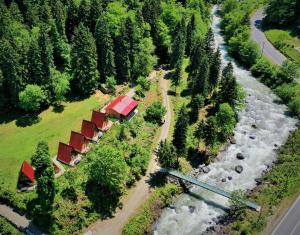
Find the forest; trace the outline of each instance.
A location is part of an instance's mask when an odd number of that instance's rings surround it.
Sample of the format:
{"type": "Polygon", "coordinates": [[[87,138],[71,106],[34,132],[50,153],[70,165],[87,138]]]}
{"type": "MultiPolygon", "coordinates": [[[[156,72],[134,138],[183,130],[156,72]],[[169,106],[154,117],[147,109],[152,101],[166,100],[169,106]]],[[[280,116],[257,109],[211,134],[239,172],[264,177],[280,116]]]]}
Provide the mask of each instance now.
{"type": "Polygon", "coordinates": [[[147,76],[157,63],[167,63],[171,61],[173,65],[177,62],[176,51],[172,50],[172,45],[180,42],[182,36],[178,36],[181,25],[193,27],[197,30],[191,38],[191,30],[187,30],[187,51],[192,48],[193,38],[198,37],[206,30],[204,22],[209,14],[202,0],[174,1],[163,1],[161,5],[159,0],[146,1],[132,0],[117,1],[107,0],[84,0],[80,1],[70,0],[51,0],[31,1],[24,0],[8,1],[0,0],[0,110],[7,111],[14,109],[22,109],[28,112],[37,112],[51,105],[58,105],[66,99],[86,97],[95,91],[102,84],[113,85],[117,83],[133,83],[141,76],[147,76]],[[193,17],[193,25],[187,21],[193,17]]]}

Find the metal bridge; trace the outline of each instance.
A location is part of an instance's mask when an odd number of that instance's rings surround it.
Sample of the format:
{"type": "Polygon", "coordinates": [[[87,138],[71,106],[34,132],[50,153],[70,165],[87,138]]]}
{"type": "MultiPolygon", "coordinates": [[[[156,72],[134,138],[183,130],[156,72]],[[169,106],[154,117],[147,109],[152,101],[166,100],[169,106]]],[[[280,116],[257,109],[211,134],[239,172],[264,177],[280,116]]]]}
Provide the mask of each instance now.
{"type": "MultiPolygon", "coordinates": [[[[232,194],[221,189],[217,187],[200,181],[188,176],[182,174],[176,171],[162,168],[159,171],[170,175],[176,178],[181,179],[185,181],[189,182],[193,184],[201,187],[205,189],[223,196],[227,198],[232,199],[232,194]]],[[[259,212],[261,209],[262,208],[258,205],[250,201],[246,200],[247,201],[241,201],[250,208],[255,210],[259,212]]]]}

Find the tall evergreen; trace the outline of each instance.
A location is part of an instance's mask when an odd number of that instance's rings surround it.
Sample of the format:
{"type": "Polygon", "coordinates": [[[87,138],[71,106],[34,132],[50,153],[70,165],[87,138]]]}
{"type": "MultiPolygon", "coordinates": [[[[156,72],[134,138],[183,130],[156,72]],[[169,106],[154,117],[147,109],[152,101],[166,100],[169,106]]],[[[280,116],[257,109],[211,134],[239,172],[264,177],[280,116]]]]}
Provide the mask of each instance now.
{"type": "Polygon", "coordinates": [[[198,39],[194,47],[191,52],[190,59],[190,64],[188,68],[189,74],[189,78],[194,79],[197,75],[199,72],[199,70],[202,58],[205,56],[204,45],[203,41],[200,39],[198,39]]]}
{"type": "Polygon", "coordinates": [[[93,34],[95,33],[95,29],[97,22],[101,15],[103,15],[102,0],[91,0],[90,18],[90,29],[93,34]]]}
{"type": "Polygon", "coordinates": [[[214,41],[214,36],[213,32],[211,28],[210,27],[205,37],[204,44],[205,42],[204,47],[205,49],[207,54],[210,56],[212,56],[215,44],[214,41]]]}
{"type": "Polygon", "coordinates": [[[173,145],[173,144],[168,142],[165,140],[166,141],[161,141],[158,150],[158,154],[157,152],[158,159],[162,167],[169,168],[177,168],[178,166],[178,157],[176,153],[176,149],[173,145]]]}
{"type": "Polygon", "coordinates": [[[66,26],[66,34],[69,41],[71,41],[72,38],[74,33],[75,28],[78,24],[78,9],[77,5],[76,5],[74,0],[67,0],[68,4],[67,5],[67,9],[66,26]]]}
{"type": "Polygon", "coordinates": [[[211,90],[215,89],[218,83],[219,78],[220,74],[221,64],[221,58],[219,47],[216,52],[213,55],[210,65],[210,72],[209,76],[210,90],[211,90]]]}
{"type": "Polygon", "coordinates": [[[39,10],[39,18],[40,22],[44,23],[45,24],[51,23],[50,22],[53,17],[52,16],[51,8],[50,8],[48,0],[42,0],[40,1],[39,10]]]}
{"type": "Polygon", "coordinates": [[[82,22],[86,27],[90,27],[91,17],[90,13],[91,9],[90,1],[86,0],[81,0],[80,3],[78,11],[78,18],[81,24],[82,22]]]}
{"type": "Polygon", "coordinates": [[[195,30],[196,28],[195,15],[193,14],[187,26],[186,41],[186,52],[187,56],[190,56],[191,52],[195,42],[195,30]]]}
{"type": "Polygon", "coordinates": [[[32,37],[28,53],[28,67],[29,75],[28,80],[27,82],[31,84],[38,84],[43,78],[42,66],[41,55],[41,51],[39,46],[38,39],[32,37]]]}
{"type": "Polygon", "coordinates": [[[97,69],[97,56],[96,45],[95,40],[92,35],[88,28],[81,23],[75,30],[72,51],[72,60],[73,78],[71,81],[71,87],[77,92],[82,95],[87,95],[94,91],[98,82],[99,75],[97,69]]]}
{"type": "Polygon", "coordinates": [[[210,71],[208,58],[207,57],[203,57],[200,65],[199,72],[193,82],[192,91],[193,95],[200,94],[204,96],[206,98],[209,93],[209,73],[210,71]]]}
{"type": "Polygon", "coordinates": [[[117,37],[115,45],[115,60],[117,73],[118,79],[121,82],[129,82],[131,78],[131,71],[130,50],[130,40],[127,31],[126,26],[123,22],[120,35],[117,37]]]}
{"type": "Polygon", "coordinates": [[[172,68],[173,67],[174,69],[177,64],[182,64],[184,58],[186,42],[186,28],[184,18],[183,18],[181,22],[179,22],[177,27],[177,29],[178,27],[176,36],[172,45],[171,64],[172,68]]]}
{"type": "Polygon", "coordinates": [[[235,104],[237,99],[238,99],[238,85],[236,79],[233,74],[233,67],[231,63],[227,63],[229,64],[223,69],[222,73],[222,77],[220,81],[220,87],[218,95],[218,103],[227,103],[232,107],[234,107],[235,104]]]}
{"type": "Polygon", "coordinates": [[[66,34],[65,30],[66,18],[66,9],[61,0],[52,0],[50,1],[51,7],[52,15],[55,16],[55,22],[57,30],[60,35],[64,37],[66,34]]]}
{"type": "Polygon", "coordinates": [[[107,21],[104,18],[100,17],[97,22],[95,32],[96,41],[98,57],[98,69],[100,73],[101,81],[105,83],[106,77],[116,76],[115,63],[114,46],[112,38],[110,34],[107,21]]]}
{"type": "Polygon", "coordinates": [[[177,120],[175,126],[173,137],[173,144],[176,148],[177,149],[177,153],[181,155],[185,155],[186,152],[187,136],[188,118],[188,114],[185,106],[182,106],[179,112],[177,120]]]}

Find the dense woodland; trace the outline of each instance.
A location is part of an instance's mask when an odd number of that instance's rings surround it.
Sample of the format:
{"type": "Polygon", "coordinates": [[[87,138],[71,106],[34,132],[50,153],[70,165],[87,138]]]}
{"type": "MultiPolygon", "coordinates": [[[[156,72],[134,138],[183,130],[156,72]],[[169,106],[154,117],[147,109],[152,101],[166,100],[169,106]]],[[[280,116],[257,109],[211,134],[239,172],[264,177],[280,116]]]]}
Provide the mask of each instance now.
{"type": "Polygon", "coordinates": [[[205,22],[209,13],[202,0],[175,1],[165,1],[153,0],[149,1],[129,0],[120,1],[106,0],[53,0],[29,1],[25,0],[9,1],[0,0],[0,106],[1,110],[20,108],[32,112],[36,112],[51,104],[57,105],[67,97],[83,97],[89,95],[103,83],[120,83],[135,82],[138,77],[147,75],[157,63],[171,63],[174,67],[179,61],[183,52],[177,45],[186,40],[187,48],[187,54],[192,50],[195,38],[199,38],[205,31],[205,22]]]}

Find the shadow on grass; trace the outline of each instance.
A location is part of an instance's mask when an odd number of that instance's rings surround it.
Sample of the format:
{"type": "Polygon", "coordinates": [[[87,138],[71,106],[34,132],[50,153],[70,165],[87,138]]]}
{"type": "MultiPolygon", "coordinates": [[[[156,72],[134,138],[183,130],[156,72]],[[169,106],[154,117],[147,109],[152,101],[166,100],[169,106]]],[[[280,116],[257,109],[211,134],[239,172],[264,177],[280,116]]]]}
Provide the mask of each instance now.
{"type": "Polygon", "coordinates": [[[56,105],[55,107],[54,105],[53,112],[56,113],[62,113],[64,110],[65,106],[63,105],[56,105]]]}
{"type": "Polygon", "coordinates": [[[31,126],[40,122],[41,121],[41,117],[40,117],[36,114],[28,114],[26,115],[21,117],[16,120],[16,125],[19,127],[24,127],[31,126]]]}

